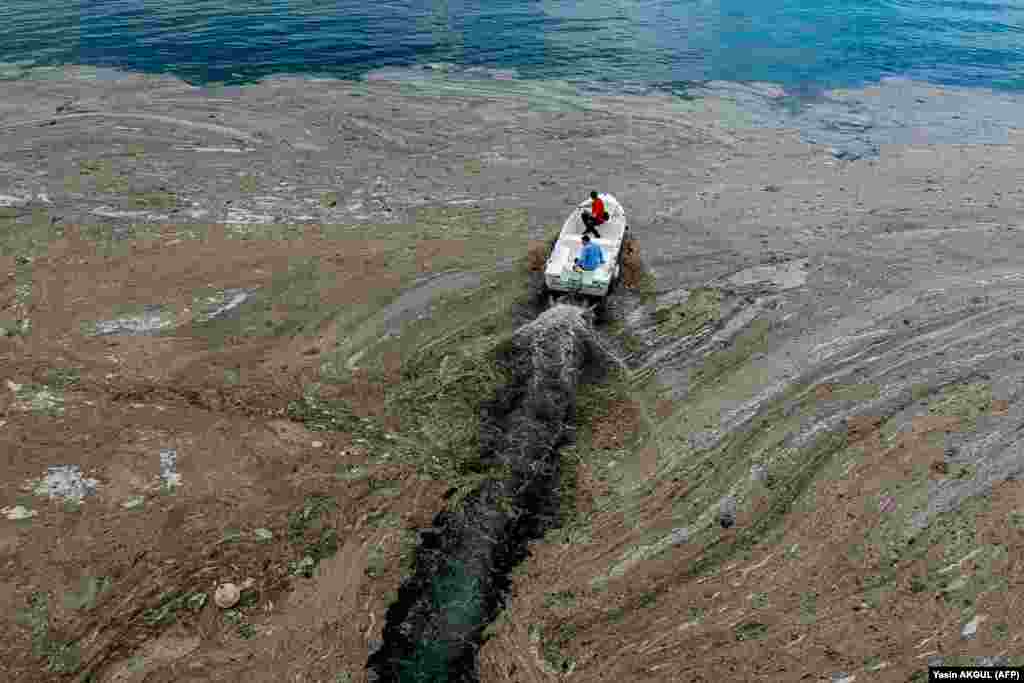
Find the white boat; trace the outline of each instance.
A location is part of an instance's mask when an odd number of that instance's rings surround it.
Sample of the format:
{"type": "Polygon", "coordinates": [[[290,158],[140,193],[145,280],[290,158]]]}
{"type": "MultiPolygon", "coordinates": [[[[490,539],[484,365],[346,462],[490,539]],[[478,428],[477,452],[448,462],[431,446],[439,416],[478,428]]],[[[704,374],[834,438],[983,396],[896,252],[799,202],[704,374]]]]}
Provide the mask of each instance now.
{"type": "Polygon", "coordinates": [[[582,249],[582,236],[585,226],[581,217],[583,211],[590,209],[591,201],[587,200],[575,208],[565,222],[559,235],[553,243],[545,268],[545,286],[547,293],[553,298],[564,295],[603,300],[614,288],[621,274],[621,257],[623,241],[628,231],[625,212],[620,203],[611,194],[599,193],[610,219],[596,228],[602,237],[596,239],[591,233],[591,241],[601,248],[606,262],[593,271],[574,271],[574,264],[582,249]]]}

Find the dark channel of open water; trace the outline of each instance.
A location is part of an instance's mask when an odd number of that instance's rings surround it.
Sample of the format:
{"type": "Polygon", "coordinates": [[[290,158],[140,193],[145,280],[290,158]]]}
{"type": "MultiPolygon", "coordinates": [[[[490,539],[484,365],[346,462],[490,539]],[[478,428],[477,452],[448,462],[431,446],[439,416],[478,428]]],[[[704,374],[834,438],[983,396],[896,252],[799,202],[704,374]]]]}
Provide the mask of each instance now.
{"type": "Polygon", "coordinates": [[[190,83],[239,85],[282,74],[355,79],[481,79],[547,81],[574,86],[584,93],[714,93],[737,97],[760,125],[789,125],[804,131],[806,139],[868,155],[887,141],[1005,143],[1005,129],[1024,120],[1024,0],[417,0],[5,0],[0,5],[0,79],[21,77],[28,66],[76,64],[148,73],[172,73],[190,83]],[[881,83],[890,97],[830,97],[834,88],[857,90],[881,83]],[[907,87],[908,81],[952,87],[950,97],[932,97],[907,87]]]}

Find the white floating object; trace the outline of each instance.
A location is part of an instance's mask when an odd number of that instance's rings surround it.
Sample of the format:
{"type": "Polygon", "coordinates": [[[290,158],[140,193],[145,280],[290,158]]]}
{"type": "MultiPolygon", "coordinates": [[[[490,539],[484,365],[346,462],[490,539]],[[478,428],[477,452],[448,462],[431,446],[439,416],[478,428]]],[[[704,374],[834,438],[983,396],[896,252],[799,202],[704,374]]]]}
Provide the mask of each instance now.
{"type": "Polygon", "coordinates": [[[222,609],[227,609],[232,607],[238,603],[240,596],[240,592],[237,586],[232,583],[223,583],[216,590],[214,598],[215,603],[222,609]]]}
{"type": "Polygon", "coordinates": [[[961,632],[961,636],[966,639],[972,639],[976,634],[980,623],[986,619],[987,617],[983,615],[977,615],[969,622],[964,626],[961,632]]]}
{"type": "Polygon", "coordinates": [[[178,486],[181,482],[180,474],[176,470],[176,460],[177,454],[176,449],[162,449],[159,454],[160,460],[160,477],[165,487],[169,488],[178,486]]]}
{"type": "Polygon", "coordinates": [[[212,147],[175,147],[175,151],[183,151],[225,153],[247,153],[255,150],[248,148],[234,148],[212,147]]]}
{"type": "Polygon", "coordinates": [[[139,507],[144,503],[145,499],[141,496],[134,496],[121,504],[121,507],[128,509],[133,509],[139,507]]]}
{"type": "Polygon", "coordinates": [[[79,465],[65,465],[48,468],[48,474],[43,478],[34,482],[33,491],[36,495],[47,496],[51,499],[61,498],[66,500],[80,502],[85,496],[95,492],[98,480],[83,477],[79,465]]]}
{"type": "Polygon", "coordinates": [[[16,205],[22,205],[28,203],[30,198],[6,195],[0,195],[0,206],[8,207],[12,207],[16,205]]]}
{"type": "Polygon", "coordinates": [[[312,444],[311,444],[313,448],[319,448],[323,447],[324,443],[321,441],[313,441],[312,444]]]}

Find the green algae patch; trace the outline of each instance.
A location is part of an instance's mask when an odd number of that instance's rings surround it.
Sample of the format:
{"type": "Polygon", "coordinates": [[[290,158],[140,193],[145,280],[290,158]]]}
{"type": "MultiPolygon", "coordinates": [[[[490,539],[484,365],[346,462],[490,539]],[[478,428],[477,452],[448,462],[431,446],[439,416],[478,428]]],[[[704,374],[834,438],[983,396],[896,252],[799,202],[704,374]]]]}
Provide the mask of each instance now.
{"type": "MultiPolygon", "coordinates": [[[[405,251],[405,261],[415,260],[417,249],[429,249],[432,240],[446,247],[430,257],[430,271],[436,272],[451,269],[467,270],[480,269],[490,270],[494,264],[512,254],[526,254],[528,245],[529,211],[523,208],[502,208],[484,211],[480,208],[442,206],[417,208],[414,212],[412,224],[405,226],[404,240],[414,239],[418,242],[405,251]]],[[[421,264],[417,261],[413,264],[418,270],[421,264]]]]}
{"type": "Polygon", "coordinates": [[[961,421],[959,431],[972,431],[976,425],[977,417],[990,413],[992,398],[991,384],[981,382],[949,385],[942,393],[931,400],[928,407],[929,414],[937,416],[959,417],[961,421]]]}
{"type": "Polygon", "coordinates": [[[478,474],[479,452],[480,402],[494,396],[509,380],[508,374],[496,363],[493,352],[500,339],[496,334],[477,335],[480,330],[467,327],[444,343],[426,345],[403,366],[403,384],[390,392],[388,398],[389,408],[402,416],[404,425],[409,425],[423,440],[426,470],[438,476],[478,474]]]}
{"type": "MultiPolygon", "coordinates": [[[[696,527],[704,528],[713,514],[713,506],[722,495],[732,494],[742,505],[749,482],[736,487],[736,482],[747,482],[751,462],[769,463],[773,473],[772,486],[764,492],[768,495],[768,509],[753,520],[748,526],[738,529],[735,543],[728,545],[706,532],[699,533],[694,540],[708,542],[705,551],[688,570],[691,577],[706,574],[734,556],[748,552],[771,535],[831,461],[847,447],[846,430],[835,430],[822,435],[804,449],[788,449],[781,446],[788,429],[778,427],[787,420],[783,413],[784,401],[776,401],[755,421],[750,429],[726,435],[721,444],[698,458],[692,458],[678,474],[692,482],[692,493],[677,504],[675,518],[682,520],[696,520],[696,527]]],[[[813,400],[813,393],[806,388],[791,389],[790,399],[802,392],[804,400],[813,400]]],[[[789,418],[791,428],[794,418],[789,418]]]]}
{"type": "Polygon", "coordinates": [[[258,189],[258,177],[249,174],[240,176],[239,181],[239,190],[244,194],[250,194],[256,192],[258,189]]]}
{"type": "Polygon", "coordinates": [[[45,659],[47,671],[60,674],[71,673],[79,667],[80,655],[77,645],[72,642],[63,642],[55,638],[51,630],[49,611],[49,599],[46,593],[36,592],[30,597],[28,608],[19,612],[17,621],[31,629],[33,656],[45,659]]]}
{"type": "Polygon", "coordinates": [[[289,419],[303,423],[310,431],[351,431],[358,420],[344,400],[324,400],[312,394],[307,393],[301,400],[288,402],[287,413],[289,419]]]}
{"type": "Polygon", "coordinates": [[[99,597],[111,587],[112,583],[109,577],[95,577],[86,575],[82,577],[76,590],[66,592],[63,599],[63,604],[66,609],[79,610],[87,610],[94,607],[99,597]]]}
{"type": "Polygon", "coordinates": [[[407,457],[427,476],[445,478],[458,487],[460,478],[483,474],[479,461],[480,403],[489,399],[510,380],[509,375],[497,362],[497,351],[515,325],[511,311],[527,293],[518,272],[494,276],[489,283],[471,292],[455,292],[438,297],[433,305],[435,312],[429,319],[404,327],[402,334],[369,348],[360,365],[388,387],[385,397],[388,413],[399,418],[405,439],[392,442],[387,449],[401,458],[407,457]],[[383,362],[388,357],[400,359],[400,381],[387,382],[383,362]]]}
{"type": "Polygon", "coordinates": [[[693,335],[701,329],[718,322],[722,316],[721,307],[723,296],[720,290],[712,288],[699,288],[689,291],[685,301],[656,308],[653,314],[659,333],[683,337],[693,335]]]}
{"type": "MultiPolygon", "coordinates": [[[[691,375],[691,391],[666,420],[646,419],[652,425],[646,445],[657,449],[658,471],[646,487],[620,488],[618,500],[608,501],[618,509],[628,509],[659,482],[669,478],[686,479],[691,485],[686,495],[675,502],[671,520],[678,525],[671,533],[650,533],[613,562],[606,575],[595,578],[596,583],[625,573],[639,562],[659,556],[680,541],[713,543],[690,572],[703,574],[734,555],[742,555],[763,540],[778,535],[782,519],[837,452],[846,447],[846,430],[836,430],[802,450],[784,447],[785,438],[800,428],[802,419],[816,400],[812,387],[792,386],[766,406],[744,429],[720,435],[714,447],[706,448],[692,442],[693,433],[717,429],[724,395],[739,401],[753,396],[763,383],[764,373],[752,372],[748,359],[764,345],[771,322],[757,319],[738,335],[729,348],[709,354],[691,375]],[[739,530],[737,546],[730,548],[714,541],[714,534],[706,530],[722,495],[733,495],[741,505],[756,488],[771,501],[769,511],[759,517],[754,526],[739,530]],[[764,483],[750,484],[749,473],[752,464],[768,466],[771,477],[764,483]]],[[[645,391],[633,386],[633,397],[646,392],[643,403],[653,405],[657,400],[657,389],[651,384],[645,391]]],[[[616,462],[604,480],[615,483],[628,481],[616,462]]],[[[601,471],[600,459],[588,453],[587,462],[601,471]]],[[[703,301],[716,301],[718,297],[706,294],[703,301]]]]}
{"type": "Polygon", "coordinates": [[[880,386],[871,382],[870,384],[836,384],[830,385],[828,400],[843,401],[869,401],[878,399],[880,395],[880,386]]]}
{"type": "Polygon", "coordinates": [[[759,640],[766,636],[768,632],[768,625],[756,622],[745,622],[737,625],[734,629],[735,636],[737,641],[755,640],[759,640]]]}
{"type": "Polygon", "coordinates": [[[246,241],[261,240],[267,241],[284,240],[297,240],[307,237],[307,226],[299,224],[248,222],[227,222],[224,227],[224,234],[226,238],[246,241]]]}
{"type": "Polygon", "coordinates": [[[165,210],[175,208],[178,204],[178,199],[176,193],[160,190],[153,191],[140,191],[130,193],[128,197],[128,203],[131,208],[137,210],[165,210]]]}
{"type": "MultiPolygon", "coordinates": [[[[926,402],[929,417],[957,417],[960,421],[955,431],[970,432],[976,428],[978,417],[990,414],[992,399],[991,385],[987,382],[956,382],[944,386],[936,387],[925,384],[916,384],[911,387],[911,397],[914,402],[926,402]]],[[[900,424],[894,420],[887,420],[880,430],[881,442],[888,447],[895,442],[900,424]]],[[[931,445],[941,446],[942,434],[931,433],[926,437],[931,445]]]]}
{"type": "MultiPolygon", "coordinates": [[[[45,254],[52,242],[64,236],[65,230],[63,225],[54,221],[46,209],[34,206],[28,214],[22,209],[11,209],[12,213],[6,215],[0,214],[0,255],[16,257],[18,264],[28,266],[32,260],[45,254]]],[[[29,270],[25,273],[30,276],[29,270]]]]}
{"type": "Polygon", "coordinates": [[[229,338],[248,337],[276,337],[314,333],[336,313],[323,305],[320,293],[338,287],[334,273],[320,269],[317,257],[292,261],[286,271],[275,273],[270,283],[252,294],[242,290],[206,290],[197,292],[192,304],[198,307],[198,314],[191,324],[191,333],[201,337],[214,347],[221,347],[229,338]],[[211,315],[218,310],[226,307],[231,298],[245,294],[244,302],[229,315],[211,315]]]}
{"type": "Polygon", "coordinates": [[[772,327],[771,321],[763,319],[755,319],[741,334],[737,335],[728,348],[708,355],[690,377],[690,386],[694,388],[699,387],[703,389],[718,382],[729,373],[739,370],[746,371],[745,365],[752,355],[766,346],[768,335],[772,327]]]}
{"type": "Polygon", "coordinates": [[[541,659],[540,663],[546,672],[551,675],[569,675],[575,670],[576,662],[565,655],[564,651],[577,636],[577,627],[571,623],[564,623],[549,637],[545,637],[544,632],[539,626],[531,625],[527,632],[533,646],[538,649],[541,659]]]}
{"type": "MultiPolygon", "coordinates": [[[[924,530],[913,536],[906,532],[902,514],[889,520],[883,519],[877,529],[872,529],[864,543],[878,546],[876,574],[867,577],[863,599],[874,607],[896,588],[897,575],[892,566],[925,560],[925,571],[908,578],[908,588],[915,593],[930,593],[969,616],[983,595],[1005,594],[1009,589],[1006,577],[1010,554],[1005,546],[984,543],[976,531],[974,519],[990,511],[991,501],[988,496],[975,496],[962,501],[958,509],[936,515],[924,530]]],[[[862,562],[864,556],[862,552],[855,559],[862,562]]]]}
{"type": "Polygon", "coordinates": [[[576,85],[565,80],[485,79],[448,79],[442,70],[429,78],[400,81],[399,90],[402,95],[426,97],[448,96],[471,97],[481,97],[509,99],[513,107],[525,102],[529,110],[535,112],[573,112],[588,111],[592,108],[590,96],[581,95],[576,85]]]}
{"type": "Polygon", "coordinates": [[[76,368],[52,368],[46,372],[44,379],[44,383],[53,390],[62,391],[78,386],[80,382],[80,371],[76,368]]]}
{"type": "MultiPolygon", "coordinates": [[[[292,575],[310,578],[321,561],[334,556],[339,548],[337,531],[334,527],[330,516],[337,508],[336,500],[332,497],[319,494],[307,496],[302,508],[291,512],[288,516],[287,541],[299,558],[289,563],[289,570],[292,575]]],[[[269,537],[263,542],[269,542],[269,537]]]]}
{"type": "Polygon", "coordinates": [[[129,189],[129,184],[126,178],[115,172],[110,161],[104,160],[85,160],[79,163],[79,174],[68,188],[77,187],[76,191],[80,191],[82,186],[81,179],[87,178],[92,181],[96,190],[100,192],[113,193],[124,192],[129,189]]]}
{"type": "Polygon", "coordinates": [[[15,410],[40,413],[53,416],[58,416],[64,414],[64,397],[62,393],[46,386],[36,384],[14,385],[9,382],[9,387],[14,391],[15,400],[12,406],[15,410]]]}
{"type": "Polygon", "coordinates": [[[307,531],[315,522],[319,521],[324,513],[336,510],[336,502],[332,497],[320,495],[310,495],[305,501],[303,508],[289,513],[288,524],[288,537],[290,541],[296,542],[302,539],[307,531]]]}
{"type": "Polygon", "coordinates": [[[202,592],[191,592],[174,591],[163,594],[158,600],[158,605],[143,612],[142,617],[143,621],[149,626],[166,625],[175,622],[180,611],[185,610],[195,613],[201,610],[206,601],[206,595],[202,592]]]}

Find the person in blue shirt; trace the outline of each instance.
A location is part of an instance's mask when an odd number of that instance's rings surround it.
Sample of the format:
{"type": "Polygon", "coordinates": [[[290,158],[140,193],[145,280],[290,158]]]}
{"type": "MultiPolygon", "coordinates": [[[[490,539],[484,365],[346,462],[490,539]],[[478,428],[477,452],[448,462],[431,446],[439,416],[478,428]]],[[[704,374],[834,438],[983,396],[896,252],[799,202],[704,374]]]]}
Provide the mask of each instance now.
{"type": "Polygon", "coordinates": [[[586,271],[591,271],[595,270],[601,265],[606,262],[601,249],[597,244],[592,243],[589,235],[585,234],[582,237],[583,247],[579,256],[575,261],[575,265],[586,271]]]}

